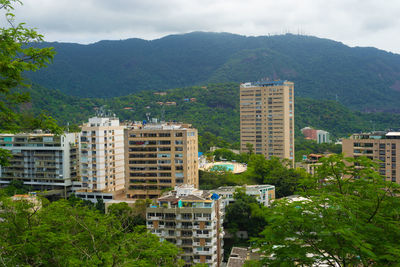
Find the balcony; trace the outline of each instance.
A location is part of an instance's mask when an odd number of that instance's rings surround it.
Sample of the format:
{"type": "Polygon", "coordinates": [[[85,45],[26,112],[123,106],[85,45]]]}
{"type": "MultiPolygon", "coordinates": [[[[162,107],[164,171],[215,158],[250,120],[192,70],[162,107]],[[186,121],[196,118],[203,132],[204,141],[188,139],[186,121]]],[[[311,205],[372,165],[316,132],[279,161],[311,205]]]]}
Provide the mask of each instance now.
{"type": "Polygon", "coordinates": [[[198,230],[204,230],[202,229],[207,230],[211,230],[213,229],[213,225],[205,225],[203,229],[200,228],[200,225],[195,225],[194,224],[193,229],[198,230]]]}
{"type": "Polygon", "coordinates": [[[207,242],[203,244],[205,245],[201,245],[201,243],[199,242],[193,242],[193,246],[196,247],[205,247],[203,246],[209,247],[213,246],[213,243],[211,242],[207,242]]]}
{"type": "Polygon", "coordinates": [[[194,220],[197,221],[211,221],[211,217],[195,217],[194,220]]]}
{"type": "Polygon", "coordinates": [[[161,216],[147,216],[147,219],[150,220],[163,220],[163,217],[161,216]]]}
{"type": "Polygon", "coordinates": [[[213,248],[209,250],[200,250],[194,249],[194,254],[197,255],[211,255],[215,253],[216,249],[217,248],[213,248]]]}
{"type": "Polygon", "coordinates": [[[203,234],[198,234],[196,231],[193,235],[193,236],[199,238],[211,238],[215,233],[215,231],[209,231],[209,233],[207,234],[201,233],[203,234]]]}

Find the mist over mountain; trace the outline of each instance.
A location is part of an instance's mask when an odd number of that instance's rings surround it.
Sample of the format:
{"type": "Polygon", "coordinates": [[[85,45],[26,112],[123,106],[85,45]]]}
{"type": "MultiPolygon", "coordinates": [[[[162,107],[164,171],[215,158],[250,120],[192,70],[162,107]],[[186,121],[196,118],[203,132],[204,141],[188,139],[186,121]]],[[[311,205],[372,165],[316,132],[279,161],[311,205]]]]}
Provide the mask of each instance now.
{"type": "Polygon", "coordinates": [[[160,90],[213,83],[254,81],[262,78],[291,80],[295,82],[295,92],[297,96],[319,99],[336,100],[348,107],[364,111],[379,111],[400,112],[400,55],[372,48],[349,47],[339,42],[315,37],[289,34],[272,36],[248,37],[226,33],[195,32],[181,35],[171,35],[155,40],[130,39],[117,41],[102,41],[88,45],[68,43],[44,43],[39,46],[53,46],[57,53],[53,63],[47,68],[29,75],[32,81],[45,87],[57,89],[69,95],[84,97],[110,97],[121,96],[144,90],[160,90]]]}

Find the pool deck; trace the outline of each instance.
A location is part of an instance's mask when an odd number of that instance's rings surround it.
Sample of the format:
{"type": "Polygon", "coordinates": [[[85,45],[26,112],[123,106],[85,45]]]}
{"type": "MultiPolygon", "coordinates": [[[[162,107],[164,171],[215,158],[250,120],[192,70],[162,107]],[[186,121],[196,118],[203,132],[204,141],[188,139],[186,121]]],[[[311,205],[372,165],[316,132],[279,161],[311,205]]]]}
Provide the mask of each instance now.
{"type": "Polygon", "coordinates": [[[224,162],[218,161],[220,162],[215,162],[207,163],[201,168],[198,170],[209,171],[216,165],[233,165],[234,167],[233,171],[231,171],[235,174],[244,172],[247,170],[247,166],[245,164],[234,162],[224,162]]]}

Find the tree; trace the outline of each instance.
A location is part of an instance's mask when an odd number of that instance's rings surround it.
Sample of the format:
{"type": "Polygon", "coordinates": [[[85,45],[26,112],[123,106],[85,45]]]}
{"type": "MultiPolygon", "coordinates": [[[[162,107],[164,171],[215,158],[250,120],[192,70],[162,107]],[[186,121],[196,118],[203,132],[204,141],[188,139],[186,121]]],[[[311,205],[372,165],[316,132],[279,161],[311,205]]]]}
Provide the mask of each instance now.
{"type": "Polygon", "coordinates": [[[280,266],[284,264],[291,266],[308,266],[322,264],[333,266],[396,266],[400,264],[400,210],[399,185],[387,181],[377,172],[379,165],[366,158],[345,158],[341,155],[333,155],[322,160],[322,166],[318,169],[316,177],[308,177],[302,180],[302,189],[300,194],[308,200],[295,202],[283,201],[276,201],[270,210],[264,213],[268,224],[263,233],[263,237],[257,240],[259,246],[266,256],[262,262],[271,266],[280,266]]]}
{"type": "Polygon", "coordinates": [[[179,249],[169,242],[160,242],[158,237],[149,233],[142,227],[134,227],[131,232],[126,232],[118,219],[113,215],[105,215],[94,209],[79,204],[72,206],[67,200],[60,200],[38,209],[32,210],[32,204],[26,201],[12,201],[8,198],[2,197],[0,201],[1,216],[2,220],[0,227],[0,262],[5,266],[150,266],[182,266],[182,261],[178,259],[179,249]]]}
{"type": "Polygon", "coordinates": [[[258,183],[263,184],[270,184],[275,186],[275,193],[277,198],[279,198],[290,195],[294,194],[297,190],[299,184],[299,180],[303,177],[307,175],[304,171],[291,168],[287,168],[288,164],[285,160],[281,160],[276,157],[272,157],[267,161],[263,155],[253,155],[250,159],[248,166],[250,173],[258,183]]]}
{"type": "MultiPolygon", "coordinates": [[[[125,232],[132,232],[135,228],[136,226],[141,225],[146,225],[146,218],[142,211],[142,205],[141,203],[137,205],[135,204],[134,208],[129,207],[129,205],[125,202],[120,202],[122,203],[117,203],[113,204],[108,207],[107,213],[114,216],[120,221],[123,228],[125,232]]],[[[142,201],[142,203],[147,203],[144,201],[142,201]]]]}
{"type": "Polygon", "coordinates": [[[260,205],[254,197],[246,194],[245,188],[237,188],[233,196],[235,201],[226,207],[226,214],[225,219],[224,226],[231,234],[235,235],[237,231],[247,231],[249,237],[256,237],[262,231],[266,224],[263,216],[261,211],[264,207],[260,205]]]}
{"type": "MultiPolygon", "coordinates": [[[[0,0],[0,11],[5,11],[5,19],[9,26],[0,28],[0,130],[4,131],[13,132],[34,127],[52,131],[59,134],[61,129],[56,125],[51,117],[45,115],[32,119],[28,125],[24,119],[22,113],[18,113],[19,105],[30,100],[29,94],[22,92],[19,87],[28,86],[24,80],[23,73],[27,71],[35,71],[45,66],[51,62],[55,53],[52,48],[37,48],[32,46],[33,43],[43,42],[43,36],[37,33],[34,29],[26,28],[24,23],[14,24],[14,15],[12,12],[14,3],[22,3],[18,0],[0,0]]],[[[6,151],[0,148],[0,165],[7,164],[7,160],[11,155],[6,151]]]]}

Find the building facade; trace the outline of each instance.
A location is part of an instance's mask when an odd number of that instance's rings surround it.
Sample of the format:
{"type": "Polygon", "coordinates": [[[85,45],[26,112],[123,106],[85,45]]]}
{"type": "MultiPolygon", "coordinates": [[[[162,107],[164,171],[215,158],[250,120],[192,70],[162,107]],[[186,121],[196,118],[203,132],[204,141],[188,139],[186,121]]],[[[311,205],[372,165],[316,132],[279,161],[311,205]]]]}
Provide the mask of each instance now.
{"type": "Polygon", "coordinates": [[[9,166],[0,166],[0,184],[5,185],[9,184],[11,180],[20,180],[35,190],[63,190],[62,194],[66,194],[67,187],[71,187],[73,180],[78,179],[78,171],[79,161],[78,151],[80,139],[78,133],[67,133],[60,136],[40,132],[34,133],[0,134],[0,148],[9,150],[13,156],[9,160],[9,166]]]}
{"type": "Polygon", "coordinates": [[[214,267],[221,265],[223,254],[223,215],[220,209],[220,204],[218,196],[214,195],[207,191],[194,189],[193,185],[181,185],[176,187],[174,191],[169,192],[161,197],[157,199],[157,203],[150,205],[146,210],[147,229],[152,233],[158,235],[162,241],[165,240],[175,244],[183,250],[182,259],[189,265],[200,263],[204,263],[214,267]]]}
{"type": "Polygon", "coordinates": [[[294,164],[294,83],[286,81],[261,81],[257,82],[248,82],[240,85],[240,132],[241,152],[248,152],[251,146],[256,154],[262,154],[268,159],[273,156],[283,159],[289,159],[292,165],[294,164]]]}
{"type": "Polygon", "coordinates": [[[127,128],[125,132],[125,147],[126,197],[135,199],[158,198],[163,190],[174,187],[181,184],[193,184],[197,189],[199,184],[198,171],[198,139],[197,130],[193,128],[188,124],[164,123],[139,125],[132,125],[127,128]]]}
{"type": "MultiPolygon", "coordinates": [[[[245,191],[247,195],[254,196],[259,203],[264,206],[269,206],[271,201],[275,199],[275,186],[271,185],[249,185],[244,187],[245,191]]],[[[233,196],[237,188],[243,188],[240,186],[223,186],[213,190],[209,190],[217,194],[221,197],[222,208],[224,208],[231,203],[235,202],[233,196]]]]}
{"type": "Polygon", "coordinates": [[[400,184],[400,132],[373,132],[371,133],[353,134],[350,138],[342,140],[342,151],[346,157],[354,157],[365,156],[373,160],[378,160],[380,165],[379,173],[384,176],[389,181],[395,182],[400,184]]]}
{"type": "Polygon", "coordinates": [[[96,193],[100,196],[103,193],[107,193],[110,195],[117,191],[122,191],[125,185],[124,150],[124,126],[120,125],[118,118],[112,117],[94,117],[89,119],[88,123],[84,124],[81,128],[80,163],[80,172],[81,178],[80,182],[74,184],[73,190],[79,192],[79,196],[85,198],[85,193],[96,193]]]}

